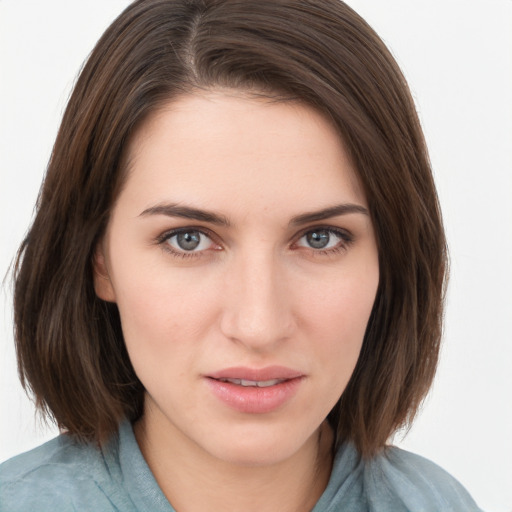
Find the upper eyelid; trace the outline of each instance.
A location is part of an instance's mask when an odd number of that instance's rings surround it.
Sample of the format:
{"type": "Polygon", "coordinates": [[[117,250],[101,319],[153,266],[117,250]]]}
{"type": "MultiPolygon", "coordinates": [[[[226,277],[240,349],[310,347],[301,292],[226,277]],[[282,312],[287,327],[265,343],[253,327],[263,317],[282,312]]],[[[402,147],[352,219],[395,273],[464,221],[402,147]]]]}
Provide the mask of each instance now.
{"type": "Polygon", "coordinates": [[[191,231],[196,231],[208,237],[215,241],[216,235],[212,231],[207,228],[198,226],[185,226],[183,227],[173,228],[165,231],[159,235],[156,239],[158,241],[164,241],[172,237],[184,232],[191,231]]]}
{"type": "MultiPolygon", "coordinates": [[[[313,225],[302,229],[291,237],[290,238],[288,243],[291,244],[295,243],[308,233],[317,230],[325,230],[342,237],[347,243],[352,241],[354,239],[354,235],[350,231],[345,228],[329,225],[321,224],[319,225],[313,225]]],[[[208,228],[201,226],[184,226],[180,227],[174,228],[165,231],[155,239],[157,243],[162,243],[171,238],[181,233],[189,231],[197,231],[211,239],[213,243],[221,245],[220,237],[208,228]]]]}
{"type": "Polygon", "coordinates": [[[208,249],[204,249],[199,251],[193,251],[195,250],[188,251],[176,248],[171,245],[171,243],[167,243],[170,239],[184,232],[198,232],[205,236],[215,245],[219,245],[219,242],[213,237],[208,229],[195,227],[190,227],[186,227],[174,228],[166,231],[157,237],[155,239],[156,245],[160,246],[164,251],[171,254],[175,257],[190,258],[197,258],[202,256],[208,249]]]}
{"type": "MultiPolygon", "coordinates": [[[[163,236],[162,237],[180,233],[180,232],[193,231],[197,231],[202,233],[208,236],[218,236],[212,230],[204,226],[190,225],[186,225],[188,226],[183,226],[169,229],[165,231],[159,236],[163,236]]],[[[292,236],[302,236],[307,233],[311,231],[323,229],[328,231],[346,233],[351,234],[350,230],[341,227],[322,224],[317,225],[312,225],[304,228],[300,230],[292,236]]]]}
{"type": "Polygon", "coordinates": [[[351,231],[345,228],[337,227],[326,225],[314,225],[316,226],[311,226],[300,231],[295,235],[290,240],[296,239],[298,240],[308,233],[317,230],[324,230],[350,238],[355,238],[351,231]]]}

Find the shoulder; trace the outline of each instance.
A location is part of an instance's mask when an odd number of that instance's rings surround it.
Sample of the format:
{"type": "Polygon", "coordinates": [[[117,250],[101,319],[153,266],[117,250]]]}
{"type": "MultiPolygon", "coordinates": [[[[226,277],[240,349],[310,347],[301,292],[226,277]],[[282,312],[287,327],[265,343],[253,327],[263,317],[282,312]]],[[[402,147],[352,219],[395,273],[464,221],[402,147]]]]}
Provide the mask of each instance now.
{"type": "Polygon", "coordinates": [[[370,510],[388,510],[382,507],[383,502],[390,502],[389,510],[406,510],[430,512],[480,512],[479,508],[466,490],[456,479],[443,469],[428,459],[396,447],[392,446],[386,448],[382,453],[365,463],[364,479],[369,505],[373,503],[379,503],[378,507],[370,508],[370,510]]]}
{"type": "Polygon", "coordinates": [[[34,449],[15,457],[0,465],[0,512],[10,512],[32,510],[36,511],[107,510],[114,510],[108,497],[116,478],[115,443],[111,443],[107,452],[93,445],[78,443],[68,436],[62,435],[34,449]]]}
{"type": "Polygon", "coordinates": [[[329,483],[313,512],[334,512],[338,510],[364,510],[370,512],[482,512],[469,494],[457,480],[436,464],[422,457],[395,447],[388,447],[372,458],[366,460],[361,457],[352,443],[344,443],[339,448],[336,454],[329,483]]]}

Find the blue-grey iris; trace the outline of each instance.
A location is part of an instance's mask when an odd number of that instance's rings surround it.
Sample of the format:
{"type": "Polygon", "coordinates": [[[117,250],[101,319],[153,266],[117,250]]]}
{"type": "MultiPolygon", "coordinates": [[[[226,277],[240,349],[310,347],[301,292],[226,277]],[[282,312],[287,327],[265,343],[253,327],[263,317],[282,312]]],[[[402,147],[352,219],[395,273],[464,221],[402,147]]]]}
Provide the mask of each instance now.
{"type": "Polygon", "coordinates": [[[196,249],[199,245],[201,241],[201,234],[196,231],[187,232],[179,233],[176,238],[176,242],[180,248],[186,251],[190,251],[196,249]]]}
{"type": "Polygon", "coordinates": [[[321,249],[327,246],[330,240],[330,234],[328,230],[319,230],[310,232],[306,235],[307,243],[313,248],[317,249],[321,249]]]}

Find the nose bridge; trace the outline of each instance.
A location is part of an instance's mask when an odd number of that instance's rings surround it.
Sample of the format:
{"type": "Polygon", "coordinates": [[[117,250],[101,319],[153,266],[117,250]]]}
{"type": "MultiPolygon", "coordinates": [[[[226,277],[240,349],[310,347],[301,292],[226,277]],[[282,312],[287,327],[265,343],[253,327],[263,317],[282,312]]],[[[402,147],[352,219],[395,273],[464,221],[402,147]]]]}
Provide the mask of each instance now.
{"type": "Polygon", "coordinates": [[[292,312],[290,306],[290,298],[286,292],[286,280],[277,257],[270,251],[257,251],[250,254],[240,255],[236,258],[229,276],[227,285],[222,322],[222,328],[225,335],[255,349],[263,349],[289,336],[292,328],[292,312]]]}

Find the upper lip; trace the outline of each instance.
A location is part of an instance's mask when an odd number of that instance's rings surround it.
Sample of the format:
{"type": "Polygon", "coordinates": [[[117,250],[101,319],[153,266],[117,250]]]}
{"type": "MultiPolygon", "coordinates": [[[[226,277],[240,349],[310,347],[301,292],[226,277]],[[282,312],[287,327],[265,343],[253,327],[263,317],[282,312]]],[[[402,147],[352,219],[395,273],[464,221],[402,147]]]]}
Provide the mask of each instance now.
{"type": "Polygon", "coordinates": [[[301,372],[287,367],[274,365],[262,368],[238,367],[231,367],[207,374],[206,377],[214,379],[240,379],[259,382],[257,381],[282,380],[287,380],[302,377],[305,375],[301,372]]]}

